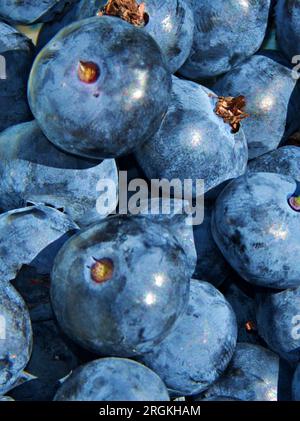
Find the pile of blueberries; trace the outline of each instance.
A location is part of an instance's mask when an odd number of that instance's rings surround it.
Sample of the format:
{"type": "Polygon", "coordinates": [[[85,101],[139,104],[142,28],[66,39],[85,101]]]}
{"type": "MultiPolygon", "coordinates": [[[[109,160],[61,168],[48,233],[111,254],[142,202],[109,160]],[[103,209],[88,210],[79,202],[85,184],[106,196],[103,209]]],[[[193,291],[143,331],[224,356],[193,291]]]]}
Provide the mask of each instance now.
{"type": "Polygon", "coordinates": [[[184,399],[190,401],[259,401],[300,400],[300,93],[297,68],[300,51],[300,0],[30,0],[0,0],[0,400],[55,401],[162,401],[184,399]],[[119,170],[128,171],[128,182],[135,179],[204,180],[204,222],[198,226],[187,223],[188,216],[178,210],[183,201],[173,196],[169,215],[160,212],[163,198],[142,201],[140,206],[157,210],[136,215],[118,213],[117,195],[111,195],[106,214],[98,214],[97,203],[106,192],[99,189],[99,181],[108,179],[118,185],[119,170]],[[24,34],[35,30],[34,42],[24,34]]]}

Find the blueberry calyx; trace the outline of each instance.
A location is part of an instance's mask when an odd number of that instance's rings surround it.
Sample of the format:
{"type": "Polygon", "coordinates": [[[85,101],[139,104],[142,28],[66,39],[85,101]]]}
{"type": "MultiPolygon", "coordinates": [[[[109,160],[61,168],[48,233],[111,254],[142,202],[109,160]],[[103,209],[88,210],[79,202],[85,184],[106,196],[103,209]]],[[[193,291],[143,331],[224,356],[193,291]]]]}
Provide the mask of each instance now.
{"type": "Polygon", "coordinates": [[[106,4],[103,9],[98,11],[97,16],[101,16],[105,15],[118,17],[136,26],[145,26],[149,21],[149,15],[145,11],[145,3],[138,4],[136,0],[108,0],[106,4]]]}
{"type": "Polygon", "coordinates": [[[112,279],[114,269],[114,265],[111,259],[107,258],[103,258],[101,259],[94,259],[95,261],[91,268],[91,276],[94,282],[98,283],[102,283],[112,279]]]}
{"type": "Polygon", "coordinates": [[[291,208],[295,211],[300,212],[300,195],[298,196],[293,196],[289,198],[288,202],[291,208]]]}
{"type": "Polygon", "coordinates": [[[249,117],[249,114],[245,113],[244,109],[246,106],[246,100],[245,96],[241,95],[237,97],[230,97],[218,96],[216,105],[215,112],[218,116],[222,118],[224,122],[230,124],[232,129],[232,133],[238,133],[240,128],[240,124],[242,120],[249,117]]]}
{"type": "Polygon", "coordinates": [[[93,62],[89,62],[81,61],[79,63],[78,70],[78,74],[79,80],[87,84],[91,84],[96,82],[100,75],[100,70],[97,64],[93,62]]]}

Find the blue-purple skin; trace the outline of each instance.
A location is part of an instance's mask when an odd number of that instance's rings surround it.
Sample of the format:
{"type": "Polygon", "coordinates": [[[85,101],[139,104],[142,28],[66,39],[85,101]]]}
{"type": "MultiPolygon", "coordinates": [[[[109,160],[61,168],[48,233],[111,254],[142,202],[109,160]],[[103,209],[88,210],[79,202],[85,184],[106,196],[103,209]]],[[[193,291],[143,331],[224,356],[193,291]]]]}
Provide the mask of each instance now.
{"type": "MultiPolygon", "coordinates": [[[[148,23],[142,28],[152,36],[159,46],[164,56],[168,68],[171,73],[175,73],[184,63],[189,55],[193,41],[194,25],[194,19],[192,10],[185,0],[144,0],[145,12],[148,16],[148,23]]],[[[82,0],[77,4],[59,21],[51,22],[43,27],[39,35],[38,48],[45,45],[61,28],[73,22],[78,20],[95,16],[100,9],[102,11],[108,0],[82,0]]]]}
{"type": "Polygon", "coordinates": [[[226,180],[237,177],[245,172],[248,158],[246,141],[242,129],[236,134],[232,134],[230,125],[225,123],[215,114],[216,96],[209,90],[193,82],[181,80],[173,76],[172,99],[167,113],[157,133],[136,152],[137,160],[149,179],[165,179],[169,180],[178,179],[182,181],[189,179],[193,179],[193,194],[196,195],[195,183],[197,179],[203,179],[205,192],[217,186],[226,180]]]}
{"type": "Polygon", "coordinates": [[[182,314],[188,302],[190,280],[188,276],[189,268],[189,260],[183,249],[171,231],[159,224],[142,217],[115,216],[92,226],[71,238],[60,250],[55,260],[51,278],[51,301],[58,321],[63,331],[82,347],[101,355],[129,357],[149,351],[169,333],[178,317],[182,314]],[[96,282],[91,271],[97,259],[109,259],[112,264],[112,273],[109,279],[103,282],[96,282]],[[74,302],[77,308],[74,313],[74,302]]]}
{"type": "Polygon", "coordinates": [[[235,399],[230,397],[218,396],[210,396],[212,397],[201,399],[195,399],[195,401],[240,401],[240,399],[235,399]]]}
{"type": "Polygon", "coordinates": [[[158,128],[169,104],[172,80],[170,74],[166,68],[162,54],[158,46],[151,36],[126,22],[112,17],[104,16],[102,18],[94,17],[77,22],[60,31],[37,56],[30,73],[28,96],[31,109],[41,128],[50,141],[65,151],[90,158],[107,158],[127,154],[150,137],[158,128]],[[81,61],[94,63],[99,69],[99,78],[93,83],[86,83],[80,80],[77,72],[81,61]]]}
{"type": "Polygon", "coordinates": [[[33,378],[33,379],[17,385],[14,389],[9,392],[12,397],[17,401],[28,402],[37,402],[39,401],[46,402],[52,401],[54,397],[56,392],[60,386],[60,382],[57,381],[41,380],[37,378],[33,378]]]}
{"type": "Polygon", "coordinates": [[[288,202],[289,198],[296,192],[297,184],[292,178],[274,173],[254,173],[240,177],[230,183],[223,191],[217,199],[212,218],[212,231],[214,239],[227,260],[243,279],[255,285],[278,289],[286,289],[300,286],[300,268],[298,263],[300,259],[300,213],[292,209],[288,202]]]}
{"type": "Polygon", "coordinates": [[[291,177],[300,182],[300,148],[295,146],[284,146],[261,156],[249,162],[247,171],[248,173],[261,172],[265,172],[281,174],[291,177]]]}
{"type": "Polygon", "coordinates": [[[14,384],[18,379],[29,360],[32,348],[32,332],[29,314],[24,302],[22,298],[10,284],[0,282],[0,308],[1,326],[5,329],[1,329],[0,346],[0,396],[6,393],[14,384]]]}
{"type": "Polygon", "coordinates": [[[277,40],[279,47],[290,61],[293,57],[300,54],[299,46],[300,42],[300,4],[299,0],[277,0],[276,9],[275,19],[276,25],[276,32],[277,40]]]}
{"type": "Polygon", "coordinates": [[[195,27],[193,44],[189,58],[180,70],[180,74],[186,78],[194,80],[214,77],[227,72],[247,58],[253,55],[260,47],[264,39],[268,23],[270,4],[270,0],[245,0],[241,1],[233,0],[216,0],[212,1],[202,0],[188,0],[194,12],[195,27]]]}
{"type": "Polygon", "coordinates": [[[238,343],[233,357],[226,371],[205,394],[207,398],[214,396],[228,396],[234,399],[245,401],[277,401],[279,392],[279,358],[276,354],[261,346],[245,343],[238,343]]]}
{"type": "Polygon", "coordinates": [[[242,126],[248,144],[250,160],[277,148],[280,143],[287,135],[292,133],[297,129],[298,121],[298,109],[290,105],[297,99],[299,102],[299,95],[296,89],[296,81],[293,77],[292,70],[265,56],[256,55],[244,61],[240,66],[233,69],[228,73],[217,81],[213,88],[218,95],[227,96],[233,96],[244,95],[246,98],[246,112],[251,116],[244,120],[242,126]]]}
{"type": "Polygon", "coordinates": [[[197,256],[197,262],[193,278],[200,279],[211,283],[218,288],[226,279],[230,273],[230,267],[217,246],[213,238],[211,231],[211,223],[212,207],[206,204],[204,211],[204,220],[202,224],[193,226],[194,239],[197,256]]]}
{"type": "Polygon", "coordinates": [[[31,41],[14,28],[2,22],[0,22],[0,103],[0,132],[10,126],[24,121],[28,121],[32,119],[32,115],[27,100],[27,82],[32,64],[33,58],[34,47],[31,41]]]}
{"type": "Polygon", "coordinates": [[[46,22],[53,19],[58,15],[63,12],[65,7],[71,4],[76,0],[28,0],[23,1],[17,0],[1,0],[0,9],[0,19],[10,22],[13,24],[24,24],[28,25],[39,22],[46,22]]]}
{"type": "Polygon", "coordinates": [[[163,341],[142,357],[142,362],[160,375],[172,394],[176,396],[196,395],[205,390],[224,372],[234,352],[237,336],[237,328],[235,315],[231,307],[220,292],[210,284],[202,281],[192,280],[191,284],[189,304],[184,314],[176,323],[172,331],[163,341]]]}
{"type": "MultiPolygon", "coordinates": [[[[11,127],[0,133],[0,208],[6,211],[24,206],[28,203],[35,204],[46,204],[64,211],[71,219],[83,226],[107,216],[98,214],[96,208],[97,200],[105,193],[97,190],[97,184],[102,179],[111,179],[117,186],[118,180],[118,175],[115,161],[111,159],[102,162],[85,159],[70,155],[56,148],[43,134],[36,121],[32,121],[11,127]]],[[[116,203],[116,197],[111,197],[111,203],[116,203]]]]}
{"type": "Polygon", "coordinates": [[[14,401],[14,399],[8,396],[0,396],[0,401],[14,401]]]}
{"type": "Polygon", "coordinates": [[[294,401],[300,401],[300,363],[299,363],[296,369],[293,380],[292,385],[292,396],[294,401]]]}
{"type": "Polygon", "coordinates": [[[300,361],[300,288],[288,289],[284,291],[273,293],[259,294],[257,301],[257,312],[256,310],[258,332],[268,345],[269,348],[278,354],[287,361],[294,362],[300,361]]]}
{"type": "Polygon", "coordinates": [[[166,388],[164,384],[157,374],[141,364],[131,360],[119,358],[102,358],[89,363],[75,370],[60,387],[55,396],[54,401],[169,401],[170,399],[166,388]]]}
{"type": "Polygon", "coordinates": [[[78,227],[78,226],[65,215],[55,209],[44,206],[32,206],[7,212],[0,215],[0,234],[1,240],[0,251],[0,283],[7,281],[13,280],[23,265],[29,265],[36,268],[40,274],[49,274],[52,268],[53,260],[61,246],[78,227]]]}

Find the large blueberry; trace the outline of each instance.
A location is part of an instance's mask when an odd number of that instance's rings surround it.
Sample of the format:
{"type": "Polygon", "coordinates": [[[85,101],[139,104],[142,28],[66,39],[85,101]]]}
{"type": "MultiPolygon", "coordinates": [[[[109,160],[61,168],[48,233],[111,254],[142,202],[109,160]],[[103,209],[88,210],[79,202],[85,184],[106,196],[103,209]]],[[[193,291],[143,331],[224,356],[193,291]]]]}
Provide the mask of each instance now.
{"type": "Polygon", "coordinates": [[[22,298],[10,284],[3,283],[1,278],[0,287],[0,395],[6,393],[14,384],[27,364],[30,357],[32,346],[32,331],[28,311],[22,298]]]}
{"type": "Polygon", "coordinates": [[[221,0],[208,1],[206,0],[188,0],[194,12],[195,25],[193,45],[188,59],[180,71],[183,76],[191,79],[208,78],[216,76],[229,71],[233,67],[240,63],[246,58],[252,56],[260,47],[263,41],[267,28],[270,4],[270,0],[221,0]]]}
{"type": "Polygon", "coordinates": [[[260,294],[257,303],[257,320],[258,332],[272,350],[280,355],[285,359],[289,361],[296,362],[300,360],[300,288],[290,289],[280,292],[274,293],[260,294]]]}
{"type": "Polygon", "coordinates": [[[120,19],[104,16],[86,19],[73,24],[60,31],[40,53],[34,62],[30,77],[28,95],[32,111],[43,131],[54,144],[69,152],[79,155],[94,158],[113,157],[128,153],[142,143],[157,130],[170,101],[171,77],[165,66],[162,54],[158,46],[151,36],[120,19]]]}
{"type": "Polygon", "coordinates": [[[0,9],[0,18],[7,21],[14,23],[30,24],[38,22],[44,22],[53,19],[57,15],[63,11],[66,6],[75,2],[77,0],[21,0],[1,0],[0,9]]]}
{"type": "Polygon", "coordinates": [[[292,386],[292,392],[293,400],[298,401],[300,401],[300,363],[299,363],[295,372],[293,381],[292,386]]]}
{"type": "MultiPolygon", "coordinates": [[[[104,216],[97,213],[96,204],[104,193],[97,188],[99,182],[103,179],[109,179],[117,186],[118,177],[116,164],[114,160],[105,160],[101,163],[69,155],[56,148],[44,135],[35,121],[12,126],[0,134],[0,207],[6,211],[24,206],[28,203],[41,204],[46,204],[62,210],[75,221],[81,225],[85,225],[104,216]]],[[[107,210],[107,214],[114,210],[116,206],[116,197],[111,195],[110,206],[107,210]]],[[[108,198],[108,193],[104,196],[108,198]]]]}
{"type": "Polygon", "coordinates": [[[152,371],[143,365],[131,360],[118,358],[103,358],[89,363],[75,370],[67,380],[63,384],[55,395],[54,401],[169,401],[169,396],[167,390],[161,379],[152,371]]]}
{"type": "Polygon", "coordinates": [[[300,4],[299,0],[277,0],[276,9],[276,29],[277,41],[280,48],[284,53],[290,61],[294,56],[299,55],[300,33],[300,4]]]}
{"type": "Polygon", "coordinates": [[[32,206],[7,212],[0,215],[0,234],[1,238],[0,251],[0,282],[13,280],[22,266],[26,264],[36,268],[41,273],[50,273],[54,257],[61,246],[66,240],[78,227],[64,214],[54,209],[44,206],[32,206]]]}
{"type": "Polygon", "coordinates": [[[52,274],[51,295],[53,307],[62,329],[76,342],[84,347],[102,355],[115,356],[131,356],[149,351],[167,335],[177,319],[183,312],[188,300],[189,287],[188,266],[189,261],[183,249],[171,232],[163,226],[144,217],[123,217],[115,216],[92,226],[76,235],[62,247],[56,258],[52,274]],[[73,310],[76,302],[76,311],[73,310]]]}
{"type": "Polygon", "coordinates": [[[32,119],[32,115],[27,100],[27,83],[33,59],[33,45],[30,40],[15,29],[0,21],[0,132],[11,125],[32,119]]]}
{"type": "Polygon", "coordinates": [[[212,221],[212,232],[215,240],[225,257],[234,269],[248,282],[266,287],[283,289],[300,286],[300,213],[297,209],[297,203],[299,199],[296,182],[290,177],[272,173],[256,173],[245,175],[233,181],[225,188],[216,201],[212,221]]]}
{"type": "Polygon", "coordinates": [[[221,375],[226,368],[233,354],[236,344],[237,330],[234,312],[223,296],[218,290],[208,283],[192,279],[189,304],[184,314],[176,323],[172,331],[163,341],[142,357],[142,361],[161,376],[169,389],[175,394],[180,396],[197,394],[206,389],[221,375]]]}
{"type": "Polygon", "coordinates": [[[217,94],[227,96],[237,96],[242,94],[247,98],[246,110],[250,116],[243,123],[243,130],[245,134],[249,149],[249,158],[252,159],[277,148],[279,144],[287,134],[294,131],[297,127],[298,123],[299,102],[299,94],[296,88],[296,81],[291,70],[271,58],[264,56],[256,55],[243,62],[241,65],[233,69],[219,80],[213,88],[217,94]]]}
{"type": "Polygon", "coordinates": [[[166,179],[170,181],[176,178],[182,181],[192,178],[194,186],[193,194],[196,195],[196,179],[203,179],[205,192],[220,184],[224,181],[239,176],[245,172],[248,157],[246,141],[242,129],[236,134],[232,133],[230,125],[225,123],[215,112],[217,98],[211,91],[193,82],[181,80],[173,77],[172,99],[167,113],[157,133],[142,146],[136,153],[137,159],[149,179],[166,179]]]}

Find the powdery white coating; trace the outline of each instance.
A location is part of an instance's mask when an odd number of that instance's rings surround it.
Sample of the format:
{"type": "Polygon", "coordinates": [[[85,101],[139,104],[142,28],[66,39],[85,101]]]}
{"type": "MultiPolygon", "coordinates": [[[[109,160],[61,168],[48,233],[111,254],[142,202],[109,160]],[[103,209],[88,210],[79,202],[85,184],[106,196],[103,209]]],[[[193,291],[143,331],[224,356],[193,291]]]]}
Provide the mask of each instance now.
{"type": "Polygon", "coordinates": [[[192,279],[191,284],[189,304],[184,314],[176,323],[170,334],[158,345],[141,358],[144,363],[159,374],[170,390],[177,396],[196,395],[209,387],[225,370],[233,354],[236,345],[237,333],[236,319],[233,310],[219,291],[208,283],[192,279]]]}
{"type": "Polygon", "coordinates": [[[127,359],[115,358],[103,358],[87,364],[75,370],[66,380],[55,395],[54,401],[170,401],[169,396],[166,388],[161,379],[152,371],[141,364],[127,359]]]}
{"type": "Polygon", "coordinates": [[[249,152],[249,159],[252,159],[277,148],[284,137],[286,133],[286,129],[293,131],[288,125],[292,120],[291,127],[298,121],[297,107],[294,109],[293,104],[300,101],[299,95],[296,89],[296,81],[293,77],[292,70],[280,64],[268,57],[256,55],[248,59],[217,81],[213,88],[218,95],[229,96],[245,95],[246,99],[246,112],[251,116],[244,120],[242,126],[248,144],[249,152]]]}
{"type": "Polygon", "coordinates": [[[248,158],[246,141],[242,129],[235,136],[231,131],[231,127],[215,114],[216,97],[214,93],[198,84],[173,77],[172,99],[168,110],[157,133],[137,150],[136,155],[139,163],[149,179],[160,179],[164,178],[168,180],[177,179],[192,179],[194,183],[194,195],[195,193],[195,181],[203,178],[205,192],[220,184],[226,180],[237,177],[245,172],[248,158]]]}
{"type": "Polygon", "coordinates": [[[270,0],[215,0],[211,1],[203,0],[188,0],[194,12],[195,25],[194,34],[194,41],[189,58],[180,70],[180,72],[184,77],[195,80],[198,79],[211,78],[229,71],[248,57],[252,56],[260,47],[264,39],[267,27],[270,5],[270,0]]]}
{"type": "Polygon", "coordinates": [[[294,56],[300,55],[299,47],[300,41],[300,4],[299,0],[277,0],[276,7],[275,21],[276,23],[276,35],[278,44],[280,48],[287,57],[290,61],[294,56]]]}
{"type": "Polygon", "coordinates": [[[31,354],[32,344],[32,334],[30,320],[28,311],[22,298],[10,284],[0,282],[0,308],[1,326],[0,349],[0,395],[6,393],[14,384],[18,379],[29,360],[31,354]]]}
{"type": "Polygon", "coordinates": [[[300,286],[300,269],[299,265],[300,257],[300,213],[293,210],[288,203],[288,198],[296,192],[297,184],[293,179],[282,175],[271,173],[253,173],[240,177],[233,181],[225,188],[216,201],[212,221],[212,232],[215,240],[226,259],[242,278],[253,284],[273,288],[284,289],[300,286]]]}

